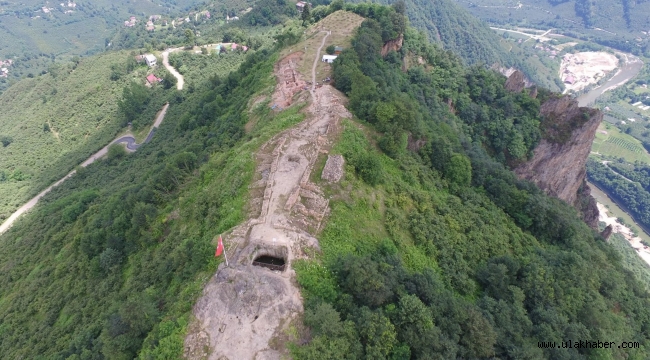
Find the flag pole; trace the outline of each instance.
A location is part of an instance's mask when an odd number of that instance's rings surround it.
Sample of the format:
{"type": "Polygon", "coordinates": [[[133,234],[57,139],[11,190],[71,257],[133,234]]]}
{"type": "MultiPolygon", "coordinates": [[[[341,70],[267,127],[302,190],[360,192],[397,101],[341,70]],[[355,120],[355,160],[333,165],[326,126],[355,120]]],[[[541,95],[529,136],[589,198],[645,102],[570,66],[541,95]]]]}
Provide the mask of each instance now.
{"type": "MultiPolygon", "coordinates": [[[[227,252],[225,246],[225,244],[223,247],[224,255],[226,261],[226,265],[228,268],[229,264],[228,266],[227,252]]],[[[223,244],[223,240],[221,234],[220,235],[221,240],[222,238],[222,242],[223,244]]]]}

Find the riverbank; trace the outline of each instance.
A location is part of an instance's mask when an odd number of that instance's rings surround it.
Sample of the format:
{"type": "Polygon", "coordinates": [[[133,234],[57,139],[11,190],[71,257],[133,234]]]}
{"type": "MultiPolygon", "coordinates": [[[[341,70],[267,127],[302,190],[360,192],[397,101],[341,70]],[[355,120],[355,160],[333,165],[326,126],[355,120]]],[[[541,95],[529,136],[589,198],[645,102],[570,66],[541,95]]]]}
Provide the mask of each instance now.
{"type": "Polygon", "coordinates": [[[622,58],[621,65],[613,76],[603,84],[582,95],[577,98],[580,106],[588,106],[594,104],[597,98],[607,91],[615,89],[623,85],[635,77],[641,70],[644,63],[637,57],[633,55],[617,52],[618,55],[622,58]]]}
{"type": "Polygon", "coordinates": [[[597,52],[588,52],[568,53],[563,56],[559,72],[559,76],[565,85],[565,92],[577,92],[586,88],[591,85],[596,84],[610,73],[618,68],[619,62],[618,58],[613,54],[601,51],[597,52]]]}
{"type": "Polygon", "coordinates": [[[623,235],[630,245],[645,262],[650,266],[650,251],[649,247],[644,245],[640,236],[634,236],[634,235],[631,229],[617,222],[617,218],[608,215],[609,211],[602,203],[598,203],[599,217],[599,221],[605,222],[607,225],[611,225],[615,232],[623,235]]]}

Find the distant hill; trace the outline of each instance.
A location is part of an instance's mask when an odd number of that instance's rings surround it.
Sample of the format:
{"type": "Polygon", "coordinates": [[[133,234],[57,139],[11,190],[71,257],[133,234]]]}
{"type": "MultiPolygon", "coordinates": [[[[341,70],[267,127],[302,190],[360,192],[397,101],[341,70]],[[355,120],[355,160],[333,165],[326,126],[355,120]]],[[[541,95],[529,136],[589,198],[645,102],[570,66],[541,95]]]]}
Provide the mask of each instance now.
{"type": "MultiPolygon", "coordinates": [[[[514,67],[524,72],[528,78],[537,84],[553,91],[561,91],[555,82],[556,72],[543,63],[529,51],[520,47],[515,43],[506,40],[498,35],[485,23],[451,0],[405,0],[409,20],[412,26],[426,32],[430,41],[442,45],[444,49],[452,51],[460,57],[466,65],[484,64],[489,67],[496,66],[506,68],[514,67]]],[[[392,0],[379,0],[380,3],[388,4],[396,2],[392,0]]]]}
{"type": "Polygon", "coordinates": [[[513,0],[459,0],[458,4],[466,8],[474,15],[493,24],[507,24],[525,27],[553,28],[564,33],[640,55],[650,56],[650,1],[644,0],[633,1],[629,0],[547,0],[524,3],[513,0]]]}
{"type": "Polygon", "coordinates": [[[11,82],[29,75],[34,76],[47,69],[57,59],[63,58],[68,59],[76,55],[84,55],[97,53],[105,49],[107,41],[119,26],[124,27],[124,22],[134,15],[139,21],[138,26],[144,27],[150,15],[159,14],[173,14],[186,10],[201,1],[195,0],[177,2],[172,0],[152,1],[139,0],[127,2],[117,2],[105,0],[97,0],[76,3],[67,0],[48,2],[32,0],[18,2],[0,1],[0,60],[13,59],[14,63],[8,68],[9,73],[6,78],[0,77],[0,91],[4,90],[11,82]]]}
{"type": "MultiPolygon", "coordinates": [[[[506,66],[513,65],[513,60],[504,50],[500,44],[500,39],[489,27],[450,0],[405,0],[409,20],[412,26],[427,32],[430,41],[442,44],[445,49],[451,50],[461,57],[465,63],[470,64],[482,63],[490,65],[496,63],[506,66]]],[[[396,2],[392,0],[380,0],[379,3],[390,4],[396,2]]]]}

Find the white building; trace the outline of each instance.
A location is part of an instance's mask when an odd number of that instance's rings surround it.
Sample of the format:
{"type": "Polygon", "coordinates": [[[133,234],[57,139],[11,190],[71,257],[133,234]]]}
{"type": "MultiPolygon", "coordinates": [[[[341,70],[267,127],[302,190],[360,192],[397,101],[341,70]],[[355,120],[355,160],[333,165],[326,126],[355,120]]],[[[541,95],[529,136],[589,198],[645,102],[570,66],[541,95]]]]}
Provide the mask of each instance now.
{"type": "Polygon", "coordinates": [[[151,67],[155,65],[156,65],[157,61],[156,57],[152,54],[147,54],[144,56],[146,64],[151,67]]]}
{"type": "Polygon", "coordinates": [[[331,64],[337,57],[336,55],[323,55],[322,58],[322,62],[326,62],[331,64]]]}

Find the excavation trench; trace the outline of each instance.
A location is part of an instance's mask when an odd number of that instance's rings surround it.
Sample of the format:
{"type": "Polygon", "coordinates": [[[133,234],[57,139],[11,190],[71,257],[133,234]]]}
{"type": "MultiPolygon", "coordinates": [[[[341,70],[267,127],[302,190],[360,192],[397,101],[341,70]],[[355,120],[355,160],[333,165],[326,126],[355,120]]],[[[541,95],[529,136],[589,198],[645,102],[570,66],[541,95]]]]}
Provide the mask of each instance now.
{"type": "Polygon", "coordinates": [[[254,260],[252,264],[256,266],[264,267],[276,271],[284,271],[286,265],[284,259],[271,256],[267,255],[263,255],[258,257],[254,260]]]}

